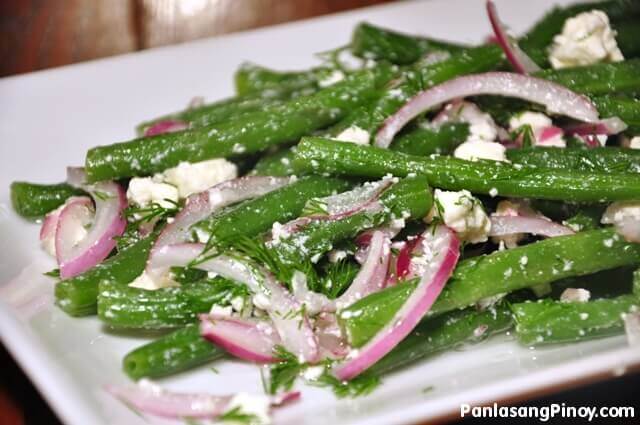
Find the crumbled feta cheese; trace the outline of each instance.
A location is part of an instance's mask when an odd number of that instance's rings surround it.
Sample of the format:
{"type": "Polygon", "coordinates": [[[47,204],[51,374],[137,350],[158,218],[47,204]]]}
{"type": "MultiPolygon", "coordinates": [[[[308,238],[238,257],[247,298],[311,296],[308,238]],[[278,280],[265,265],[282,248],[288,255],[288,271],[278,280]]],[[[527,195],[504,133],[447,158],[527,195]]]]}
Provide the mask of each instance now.
{"type": "Polygon", "coordinates": [[[242,312],[244,308],[245,299],[243,297],[239,296],[234,298],[230,301],[232,307],[234,311],[238,312],[242,312]]]}
{"type": "Polygon", "coordinates": [[[558,131],[549,136],[545,133],[553,124],[551,119],[543,113],[528,111],[512,116],[509,122],[509,129],[514,132],[520,128],[529,125],[534,134],[535,140],[535,144],[539,145],[559,147],[566,147],[566,142],[563,137],[563,133],[558,129],[558,131]]]}
{"type": "Polygon", "coordinates": [[[259,293],[260,294],[256,294],[253,298],[253,302],[254,306],[262,310],[266,310],[270,309],[271,305],[271,303],[269,299],[265,294],[259,293]]]}
{"type": "Polygon", "coordinates": [[[470,191],[464,190],[457,192],[435,189],[434,194],[434,198],[435,204],[428,216],[426,220],[431,221],[434,217],[438,217],[443,220],[445,224],[456,232],[460,238],[469,242],[474,243],[485,242],[488,238],[488,234],[491,228],[491,223],[479,200],[471,195],[470,191]]]}
{"type": "Polygon", "coordinates": [[[149,177],[135,177],[130,180],[126,195],[129,202],[141,207],[146,207],[153,203],[157,203],[164,208],[170,208],[176,206],[170,201],[177,202],[179,198],[178,189],[172,185],[156,181],[149,177]]]}
{"type": "Polygon", "coordinates": [[[601,219],[601,223],[606,224],[621,224],[625,219],[630,218],[639,222],[640,222],[640,201],[622,201],[618,202],[614,202],[607,207],[601,219]]]}
{"type": "Polygon", "coordinates": [[[604,12],[597,10],[584,12],[566,20],[561,34],[555,36],[550,51],[549,60],[554,69],[569,67],[589,65],[601,62],[618,62],[624,60],[622,53],[618,47],[615,37],[616,33],[611,28],[608,16],[604,12]]]}
{"type": "Polygon", "coordinates": [[[148,290],[155,290],[167,287],[179,286],[177,282],[174,281],[167,277],[159,279],[155,279],[150,276],[145,270],[143,273],[133,280],[128,286],[148,290]]]}
{"type": "Polygon", "coordinates": [[[285,226],[280,223],[276,221],[272,224],[271,237],[273,246],[279,244],[283,240],[289,238],[290,234],[285,226]]]}
{"type": "Polygon", "coordinates": [[[336,263],[346,258],[347,256],[347,252],[343,250],[330,250],[328,254],[328,258],[331,263],[336,263]]]}
{"type": "Polygon", "coordinates": [[[232,315],[233,311],[232,307],[231,306],[227,306],[223,307],[216,304],[213,304],[210,310],[210,314],[219,316],[223,316],[227,317],[232,315]]]}
{"type": "Polygon", "coordinates": [[[589,302],[591,294],[588,290],[581,288],[566,288],[562,293],[560,297],[560,302],[589,302]]]}
{"type": "Polygon", "coordinates": [[[313,366],[309,367],[304,371],[303,375],[304,379],[311,381],[314,381],[318,379],[324,373],[325,367],[326,366],[321,365],[319,366],[313,366]]]}
{"type": "Polygon", "coordinates": [[[340,141],[349,142],[361,145],[368,145],[370,141],[370,136],[369,132],[357,126],[351,126],[340,133],[335,139],[340,141]]]}
{"type": "Polygon", "coordinates": [[[180,198],[185,198],[191,194],[203,191],[217,184],[237,177],[238,170],[236,164],[221,158],[194,163],[182,162],[176,167],[164,171],[163,176],[164,181],[177,187],[180,198]]]}
{"type": "Polygon", "coordinates": [[[472,141],[467,141],[461,144],[454,150],[454,157],[471,161],[476,161],[480,159],[486,159],[490,160],[508,162],[506,155],[506,148],[502,144],[495,142],[490,142],[478,140],[470,140],[472,141]]]}
{"type": "Polygon", "coordinates": [[[632,138],[629,143],[629,148],[634,149],[639,149],[640,151],[640,136],[636,136],[632,138]]]}
{"type": "Polygon", "coordinates": [[[334,70],[333,72],[323,79],[318,81],[318,85],[323,88],[326,87],[330,86],[337,83],[341,81],[345,78],[345,74],[341,71],[337,70],[334,70]]]}
{"type": "Polygon", "coordinates": [[[255,420],[252,420],[252,424],[261,425],[271,424],[271,421],[269,413],[270,409],[270,401],[267,396],[257,395],[252,395],[245,393],[238,393],[230,400],[227,411],[230,411],[237,408],[241,414],[250,415],[255,417],[255,420]]]}

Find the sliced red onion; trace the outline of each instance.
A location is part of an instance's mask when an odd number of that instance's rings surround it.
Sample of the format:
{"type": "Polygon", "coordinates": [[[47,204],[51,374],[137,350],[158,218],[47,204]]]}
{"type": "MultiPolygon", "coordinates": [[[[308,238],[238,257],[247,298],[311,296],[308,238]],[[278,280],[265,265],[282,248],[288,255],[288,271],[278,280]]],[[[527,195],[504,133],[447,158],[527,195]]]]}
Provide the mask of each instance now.
{"type": "MultiPolygon", "coordinates": [[[[150,381],[143,380],[137,385],[122,386],[108,385],[104,388],[107,392],[143,413],[168,418],[182,419],[186,418],[215,419],[231,408],[234,395],[216,396],[204,393],[183,393],[171,392],[151,383],[150,381]]],[[[300,392],[289,392],[269,398],[269,402],[272,407],[279,406],[299,398],[300,392]]]]}
{"type": "Polygon", "coordinates": [[[582,136],[589,135],[613,135],[621,133],[627,129],[627,124],[618,117],[612,117],[604,119],[591,123],[581,123],[564,127],[566,132],[571,135],[578,135],[582,136]]]}
{"type": "Polygon", "coordinates": [[[55,236],[61,211],[68,205],[79,203],[84,205],[88,208],[93,209],[93,205],[90,198],[86,197],[77,197],[73,196],[66,200],[65,204],[47,214],[46,215],[41,227],[39,237],[41,244],[46,251],[53,256],[56,257],[55,240],[55,236]]]}
{"type": "Polygon", "coordinates": [[[276,331],[271,324],[265,321],[261,321],[209,314],[210,315],[200,315],[200,332],[203,337],[224,349],[236,357],[256,363],[269,363],[279,361],[273,354],[274,350],[281,341],[276,331]]]}
{"type": "Polygon", "coordinates": [[[332,312],[336,310],[335,302],[323,294],[314,292],[308,289],[306,276],[303,272],[296,271],[291,281],[293,295],[299,303],[305,305],[307,312],[311,315],[315,315],[321,312],[332,312]]]}
{"type": "Polygon", "coordinates": [[[548,237],[554,237],[574,234],[575,232],[568,227],[561,225],[543,217],[537,216],[525,216],[521,215],[515,216],[499,216],[493,215],[491,218],[491,229],[488,236],[505,236],[524,233],[548,237]]]}
{"type": "Polygon", "coordinates": [[[341,380],[349,380],[357,376],[374,364],[390,351],[410,333],[428,311],[439,295],[454,269],[459,257],[460,243],[454,232],[441,224],[434,231],[428,230],[422,234],[423,242],[415,248],[422,251],[422,256],[430,255],[430,259],[423,267],[423,271],[419,284],[388,324],[384,327],[368,342],[343,363],[334,368],[334,375],[341,380]]]}
{"type": "Polygon", "coordinates": [[[537,132],[536,137],[538,144],[544,145],[550,140],[559,136],[562,136],[564,133],[562,129],[558,127],[554,126],[547,126],[542,128],[537,132]]]}
{"type": "Polygon", "coordinates": [[[180,131],[185,130],[189,127],[189,124],[183,121],[168,119],[166,120],[158,121],[147,128],[144,133],[144,137],[148,137],[166,133],[176,132],[180,131]]]}
{"type": "Polygon", "coordinates": [[[188,196],[184,207],[175,217],[173,222],[167,225],[158,238],[154,246],[154,251],[163,246],[187,241],[191,226],[209,216],[214,212],[229,205],[266,194],[294,182],[293,178],[262,176],[245,176],[218,184],[202,192],[188,196]]]}
{"type": "Polygon", "coordinates": [[[85,181],[82,170],[70,168],[68,182],[73,185],[81,187],[89,193],[95,202],[95,216],[85,238],[76,244],[69,240],[70,230],[74,228],[73,222],[77,213],[77,207],[67,205],[60,214],[56,232],[56,253],[61,279],[69,278],[77,275],[91,268],[106,258],[116,245],[115,237],[121,236],[126,227],[126,220],[122,213],[127,205],[126,196],[122,187],[114,182],[101,182],[91,185],[80,183],[85,181]]]}
{"type": "Polygon", "coordinates": [[[315,321],[315,332],[318,339],[322,359],[331,359],[335,360],[344,358],[349,353],[349,347],[340,327],[335,314],[323,312],[318,315],[315,321]]]}
{"type": "Polygon", "coordinates": [[[382,231],[375,231],[372,236],[367,257],[358,273],[349,287],[336,301],[335,305],[339,308],[343,308],[368,295],[384,288],[389,265],[390,247],[391,242],[382,231]]]}
{"type": "MultiPolygon", "coordinates": [[[[289,235],[294,233],[314,222],[321,221],[329,221],[343,219],[364,211],[375,212],[379,211],[383,207],[378,201],[381,194],[395,182],[390,178],[385,178],[378,182],[365,184],[350,191],[324,198],[320,200],[326,206],[327,214],[306,216],[295,219],[283,225],[280,231],[283,235],[289,235]]],[[[271,239],[272,242],[278,239],[276,235],[272,234],[271,239]]]]}
{"type": "Polygon", "coordinates": [[[492,0],[487,0],[486,5],[488,16],[495,35],[496,40],[503,50],[508,60],[517,72],[527,74],[539,71],[540,67],[523,51],[521,50],[516,41],[509,36],[504,25],[499,18],[496,7],[492,0]]]}
{"type": "Polygon", "coordinates": [[[417,246],[422,243],[422,236],[418,236],[410,240],[407,240],[402,249],[398,252],[395,265],[396,274],[396,278],[398,281],[403,279],[410,278],[412,273],[411,266],[412,253],[417,246]]]}
{"type": "Polygon", "coordinates": [[[375,145],[382,148],[387,148],[395,135],[410,121],[420,114],[429,110],[439,105],[455,99],[478,95],[495,95],[520,98],[535,103],[545,105],[548,112],[565,115],[580,121],[593,122],[598,120],[598,111],[589,99],[555,83],[542,79],[520,74],[501,72],[489,72],[487,73],[463,76],[447,81],[422,92],[411,99],[393,115],[387,118],[376,136],[375,145]]]}

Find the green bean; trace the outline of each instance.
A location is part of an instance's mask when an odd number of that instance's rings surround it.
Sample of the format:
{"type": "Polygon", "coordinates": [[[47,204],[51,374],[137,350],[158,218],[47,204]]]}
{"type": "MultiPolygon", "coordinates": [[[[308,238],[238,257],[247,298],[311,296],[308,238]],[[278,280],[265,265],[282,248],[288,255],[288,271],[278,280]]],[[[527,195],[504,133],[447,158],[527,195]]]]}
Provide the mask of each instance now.
{"type": "Polygon", "coordinates": [[[284,86],[277,86],[263,91],[226,99],[196,107],[190,107],[182,111],[156,118],[138,125],[136,129],[138,135],[142,136],[148,128],[159,121],[176,120],[188,123],[193,127],[210,125],[237,118],[245,114],[282,105],[285,101],[313,93],[316,89],[312,87],[295,88],[284,86]]]}
{"type": "Polygon", "coordinates": [[[537,301],[512,304],[511,307],[516,324],[516,336],[521,343],[529,346],[560,343],[575,342],[618,334],[624,330],[623,315],[640,307],[640,302],[636,295],[623,295],[612,299],[602,299],[586,302],[564,302],[547,299],[537,301]]]}
{"type": "Polygon", "coordinates": [[[222,242],[241,236],[253,237],[271,228],[274,221],[283,223],[299,216],[308,199],[327,196],[333,193],[346,190],[350,184],[344,180],[314,176],[306,176],[291,184],[254,199],[246,201],[212,216],[196,224],[194,228],[210,235],[211,240],[222,242]]]}
{"type": "Polygon", "coordinates": [[[418,219],[427,215],[432,205],[432,197],[426,179],[421,176],[417,177],[404,179],[390,187],[381,195],[379,200],[383,207],[382,211],[373,213],[365,211],[335,220],[325,220],[314,222],[297,232],[281,240],[271,248],[275,254],[287,264],[296,264],[320,255],[332,249],[335,243],[355,236],[364,230],[378,226],[394,218],[418,219]]]}
{"type": "Polygon", "coordinates": [[[252,113],[228,122],[195,128],[183,131],[136,139],[131,141],[93,148],[87,154],[85,166],[89,180],[96,181],[151,174],[177,165],[183,161],[195,162],[218,157],[226,157],[257,152],[272,146],[294,140],[316,129],[332,124],[344,116],[350,110],[377,95],[380,87],[394,75],[389,66],[377,66],[376,68],[355,73],[345,79],[312,95],[295,99],[273,110],[252,113]]]}
{"type": "Polygon", "coordinates": [[[135,349],[127,354],[123,360],[123,369],[128,376],[135,380],[142,378],[158,378],[181,372],[224,357],[224,351],[200,336],[198,325],[192,324],[172,332],[153,341],[135,349]]]}
{"type": "Polygon", "coordinates": [[[465,123],[455,124],[446,124],[436,128],[422,127],[418,127],[409,131],[401,133],[393,142],[390,147],[390,150],[418,156],[428,156],[432,154],[449,154],[461,143],[465,141],[469,133],[469,125],[465,123]]]}
{"type": "Polygon", "coordinates": [[[358,146],[347,143],[336,143],[331,140],[313,137],[305,137],[298,146],[295,156],[296,166],[309,172],[376,178],[389,174],[402,177],[413,173],[424,174],[428,179],[431,186],[449,190],[459,190],[466,189],[474,193],[518,197],[525,197],[571,201],[597,202],[640,199],[640,176],[629,174],[625,175],[535,168],[492,161],[483,161],[473,162],[447,156],[433,156],[426,158],[404,154],[369,146],[358,146]]]}
{"type": "Polygon", "coordinates": [[[606,95],[616,92],[628,93],[632,93],[640,90],[640,59],[630,59],[622,62],[610,63],[601,63],[584,67],[579,67],[559,69],[555,70],[551,69],[539,71],[533,75],[535,76],[549,80],[566,87],[574,91],[591,96],[606,95]]]}
{"type": "Polygon", "coordinates": [[[628,126],[626,132],[635,135],[640,133],[640,99],[614,96],[599,96],[592,99],[602,117],[609,117],[616,116],[623,120],[628,126]]]}
{"type": "Polygon", "coordinates": [[[565,20],[580,13],[596,9],[601,10],[607,14],[614,25],[616,21],[626,19],[633,15],[640,14],[640,8],[637,2],[633,0],[610,0],[596,3],[581,3],[565,7],[556,7],[545,14],[543,18],[530,29],[527,33],[519,42],[520,47],[531,56],[538,63],[545,66],[548,64],[547,49],[551,44],[554,36],[562,32],[565,20]]]}
{"type": "Polygon", "coordinates": [[[55,287],[56,304],[64,311],[71,316],[83,316],[96,314],[97,308],[98,287],[100,282],[109,282],[122,285],[132,281],[144,271],[150,248],[155,240],[155,236],[150,236],[139,241],[89,270],[75,277],[59,282],[55,287]]]}
{"type": "Polygon", "coordinates": [[[255,165],[251,173],[255,175],[272,176],[283,176],[298,175],[300,174],[294,166],[293,158],[294,159],[295,146],[289,148],[285,148],[273,153],[262,156],[255,165]]]}
{"type": "Polygon", "coordinates": [[[80,190],[78,190],[65,183],[48,185],[23,182],[13,182],[10,187],[12,205],[17,214],[25,218],[32,219],[40,218],[61,205],[71,196],[85,194],[80,190]]]}
{"type": "MultiPolygon", "coordinates": [[[[493,253],[460,261],[454,273],[430,311],[430,315],[439,314],[469,306],[485,298],[559,280],[570,277],[586,275],[600,271],[640,263],[640,244],[627,243],[610,228],[581,232],[574,235],[552,238],[504,251],[497,251],[493,253]]],[[[411,293],[414,286],[411,282],[390,287],[361,299],[341,312],[338,316],[339,320],[351,343],[357,347],[365,343],[383,326],[389,321],[411,293]]]]}
{"type": "Polygon", "coordinates": [[[364,22],[356,27],[353,33],[350,47],[353,54],[366,59],[385,60],[395,64],[404,65],[413,63],[429,52],[440,51],[445,51],[451,53],[458,52],[464,49],[463,46],[447,42],[403,34],[364,22]]]}
{"type": "Polygon", "coordinates": [[[431,318],[422,322],[401,342],[389,353],[369,369],[369,373],[376,375],[389,373],[436,353],[457,348],[470,343],[476,343],[485,339],[492,335],[501,333],[511,328],[513,323],[510,311],[506,306],[501,305],[481,312],[474,308],[451,312],[438,317],[431,318]]]}
{"type": "Polygon", "coordinates": [[[640,173],[640,151],[631,149],[608,147],[595,148],[591,149],[576,148],[533,147],[535,148],[513,149],[507,151],[507,156],[512,162],[534,167],[604,173],[640,173]]]}
{"type": "Polygon", "coordinates": [[[98,300],[98,317],[108,326],[124,328],[155,329],[174,328],[197,321],[197,314],[208,312],[214,304],[224,306],[229,304],[233,298],[247,296],[248,290],[244,286],[220,277],[205,281],[173,287],[168,287],[155,290],[149,290],[131,287],[117,282],[104,281],[100,282],[98,300]]]}
{"type": "Polygon", "coordinates": [[[297,71],[289,72],[275,71],[256,64],[249,63],[245,63],[235,72],[234,79],[236,92],[238,96],[244,96],[257,93],[264,93],[269,91],[286,89],[291,90],[297,90],[301,88],[317,88],[317,81],[332,72],[327,68],[316,68],[306,71],[297,71]]]}

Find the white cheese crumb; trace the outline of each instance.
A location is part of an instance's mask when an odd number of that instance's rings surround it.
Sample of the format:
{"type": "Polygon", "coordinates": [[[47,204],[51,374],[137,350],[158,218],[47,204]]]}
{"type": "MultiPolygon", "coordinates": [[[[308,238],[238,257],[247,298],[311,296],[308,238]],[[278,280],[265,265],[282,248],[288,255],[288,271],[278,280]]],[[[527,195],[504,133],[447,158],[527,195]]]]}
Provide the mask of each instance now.
{"type": "Polygon", "coordinates": [[[176,206],[170,201],[177,202],[179,198],[178,189],[172,185],[156,181],[149,177],[134,177],[129,181],[129,185],[126,194],[127,200],[131,203],[141,207],[146,207],[155,202],[163,208],[170,208],[176,206]]]}
{"type": "Polygon", "coordinates": [[[314,381],[318,379],[324,373],[325,367],[321,365],[319,366],[315,366],[309,367],[304,371],[303,375],[304,379],[311,381],[314,381]]]}
{"type": "Polygon", "coordinates": [[[525,126],[530,126],[534,134],[535,142],[536,145],[540,145],[558,147],[566,147],[566,142],[563,137],[563,135],[560,131],[552,137],[545,138],[542,142],[542,132],[553,125],[552,120],[546,115],[542,113],[529,111],[526,111],[512,116],[509,122],[509,128],[511,131],[515,131],[525,126]]]}
{"type": "Polygon", "coordinates": [[[323,88],[330,86],[344,80],[345,76],[346,75],[342,72],[338,70],[335,70],[325,78],[321,80],[318,81],[318,85],[323,88]]]}
{"type": "Polygon", "coordinates": [[[601,62],[617,62],[625,60],[618,46],[615,38],[616,34],[611,28],[608,16],[604,12],[597,10],[584,12],[566,20],[561,34],[555,36],[550,51],[549,60],[554,69],[595,64],[601,62]]]}
{"type": "Polygon", "coordinates": [[[228,317],[232,315],[233,311],[232,307],[231,306],[227,306],[223,307],[216,304],[213,304],[210,310],[210,314],[215,315],[228,317]]]}
{"type": "Polygon", "coordinates": [[[640,136],[634,136],[629,142],[629,148],[633,149],[637,149],[640,150],[640,136]]]}
{"type": "Polygon", "coordinates": [[[370,136],[369,132],[357,126],[351,126],[340,133],[334,140],[339,140],[344,142],[348,142],[360,145],[369,145],[370,140],[370,136]]]}
{"type": "Polygon", "coordinates": [[[563,291],[560,297],[560,302],[589,302],[591,294],[588,290],[581,288],[568,288],[563,291]]]}
{"type": "Polygon", "coordinates": [[[177,283],[167,277],[168,278],[157,279],[153,279],[146,271],[142,271],[144,272],[131,282],[128,286],[148,290],[155,290],[167,287],[179,286],[177,283]]]}
{"type": "Polygon", "coordinates": [[[435,189],[434,194],[435,204],[426,219],[430,221],[437,217],[443,220],[445,224],[457,233],[460,238],[471,243],[477,243],[486,241],[491,227],[491,223],[479,200],[471,195],[470,191],[464,190],[457,192],[435,189]]]}
{"type": "Polygon", "coordinates": [[[499,192],[497,188],[491,188],[489,192],[489,194],[491,197],[495,197],[498,196],[499,192]]]}
{"type": "Polygon", "coordinates": [[[506,148],[501,143],[478,140],[470,140],[459,145],[454,152],[454,157],[471,161],[476,161],[480,159],[485,159],[505,162],[509,162],[506,157],[506,148]]]}
{"type": "Polygon", "coordinates": [[[185,198],[191,194],[200,192],[222,182],[236,178],[238,173],[237,166],[233,163],[221,158],[194,163],[182,162],[176,167],[166,170],[162,174],[162,179],[166,182],[171,184],[177,187],[180,198],[185,198]]]}

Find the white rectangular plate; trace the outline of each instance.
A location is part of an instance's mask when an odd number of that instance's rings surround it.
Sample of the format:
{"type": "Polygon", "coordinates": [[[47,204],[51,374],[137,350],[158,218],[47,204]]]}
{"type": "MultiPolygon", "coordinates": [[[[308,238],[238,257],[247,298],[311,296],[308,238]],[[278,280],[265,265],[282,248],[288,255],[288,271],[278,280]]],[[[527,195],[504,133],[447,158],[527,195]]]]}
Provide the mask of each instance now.
{"type": "MultiPolygon", "coordinates": [[[[403,2],[138,53],[0,80],[0,234],[4,245],[0,255],[0,334],[5,344],[64,422],[72,425],[146,423],[102,390],[104,384],[128,382],[120,368],[124,354],[145,342],[146,338],[110,333],[95,318],[71,319],[51,304],[53,282],[40,274],[56,265],[38,249],[38,226],[21,220],[11,210],[8,197],[8,184],[16,179],[40,182],[63,181],[66,166],[82,164],[87,148],[132,138],[134,125],[145,119],[184,107],[192,96],[204,95],[208,101],[232,95],[232,73],[245,59],[278,69],[301,69],[317,63],[312,54],[346,44],[356,23],[365,20],[399,30],[464,42],[480,42],[490,31],[481,0],[436,0],[421,2],[403,2]]],[[[276,413],[276,424],[383,424],[406,423],[457,414],[460,403],[476,404],[508,399],[512,400],[549,389],[621,372],[640,363],[640,351],[626,348],[624,338],[618,337],[578,344],[534,350],[519,346],[507,335],[461,351],[444,353],[385,379],[384,385],[370,396],[355,400],[336,400],[328,390],[303,387],[302,401],[276,413]]],[[[262,392],[258,367],[231,361],[218,362],[219,375],[206,367],[162,381],[170,389],[217,393],[262,392]]],[[[517,32],[523,31],[553,5],[553,0],[497,2],[503,19],[517,32]]]]}

